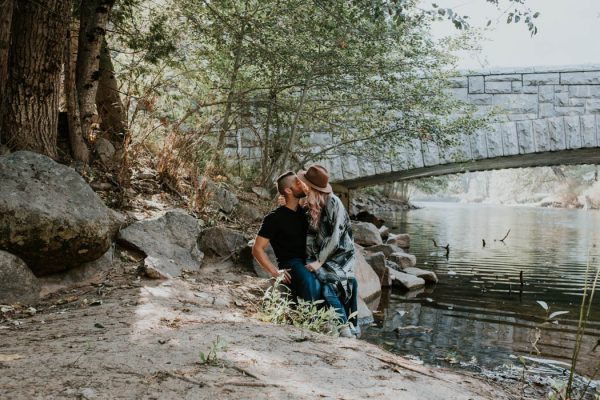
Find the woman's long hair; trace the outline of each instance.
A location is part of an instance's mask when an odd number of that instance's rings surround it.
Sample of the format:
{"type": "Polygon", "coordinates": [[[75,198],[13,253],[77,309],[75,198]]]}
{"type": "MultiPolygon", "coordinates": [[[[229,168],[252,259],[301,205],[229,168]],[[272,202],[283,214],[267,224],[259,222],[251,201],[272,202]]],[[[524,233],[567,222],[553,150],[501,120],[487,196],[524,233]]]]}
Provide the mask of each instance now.
{"type": "Polygon", "coordinates": [[[329,197],[329,194],[320,192],[309,187],[306,199],[310,217],[310,224],[313,229],[318,229],[320,222],[321,215],[323,207],[325,206],[329,197]]]}

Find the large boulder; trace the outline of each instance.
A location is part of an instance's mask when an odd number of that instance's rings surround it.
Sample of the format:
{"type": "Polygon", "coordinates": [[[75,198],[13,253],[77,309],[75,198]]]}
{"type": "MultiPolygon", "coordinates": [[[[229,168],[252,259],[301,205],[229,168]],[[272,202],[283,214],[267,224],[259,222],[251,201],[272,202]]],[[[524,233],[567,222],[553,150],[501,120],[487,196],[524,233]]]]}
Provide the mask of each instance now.
{"type": "Polygon", "coordinates": [[[221,257],[234,256],[240,253],[248,245],[248,241],[242,233],[226,227],[219,226],[210,228],[204,230],[200,236],[200,247],[207,255],[221,257]]]}
{"type": "Polygon", "coordinates": [[[70,288],[85,285],[92,283],[99,283],[103,281],[108,272],[114,265],[114,246],[111,246],[107,252],[99,258],[93,261],[85,263],[80,266],[73,268],[69,270],[39,278],[40,283],[42,287],[41,294],[43,296],[48,293],[54,292],[66,288],[70,288]]]}
{"type": "Polygon", "coordinates": [[[414,267],[407,267],[409,268],[404,268],[403,271],[404,272],[408,274],[416,276],[425,280],[426,283],[437,283],[438,279],[436,275],[433,271],[430,271],[414,267]]]}
{"type": "Polygon", "coordinates": [[[4,251],[0,250],[0,304],[12,304],[18,302],[24,304],[33,304],[39,299],[40,287],[38,279],[27,266],[24,261],[14,255],[4,251]]]}
{"type": "Polygon", "coordinates": [[[172,210],[156,218],[139,221],[119,232],[118,241],[122,244],[142,252],[146,255],[145,264],[147,275],[154,278],[165,278],[179,276],[183,270],[199,270],[204,256],[198,246],[198,240],[201,230],[198,220],[181,210],[172,210]]]}
{"type": "Polygon", "coordinates": [[[116,214],[110,210],[76,171],[66,166],[59,164],[45,156],[31,152],[19,151],[0,158],[0,248],[21,257],[36,275],[43,275],[66,270],[101,257],[111,246],[112,239],[122,222],[116,214]]]}
{"type": "Polygon", "coordinates": [[[384,253],[385,257],[389,257],[392,253],[402,253],[405,251],[404,250],[397,246],[392,244],[380,244],[382,245],[378,245],[367,247],[366,246],[365,251],[373,253],[378,252],[380,252],[384,253]]]}
{"type": "Polygon", "coordinates": [[[392,277],[392,284],[406,290],[412,290],[424,287],[425,285],[425,280],[421,278],[399,271],[390,268],[389,270],[392,277]]]}
{"type": "Polygon", "coordinates": [[[356,221],[367,222],[372,224],[376,226],[376,228],[381,228],[383,225],[385,221],[377,217],[369,212],[365,210],[358,212],[354,217],[356,221]]]}
{"type": "Polygon", "coordinates": [[[395,263],[401,267],[403,269],[413,267],[417,266],[416,265],[416,256],[412,255],[413,254],[401,253],[393,253],[388,256],[389,260],[395,263]]]}
{"type": "Polygon", "coordinates": [[[382,244],[381,234],[379,232],[376,226],[370,223],[366,222],[352,222],[352,231],[354,242],[362,246],[370,246],[382,244]]]}
{"type": "Polygon", "coordinates": [[[378,230],[383,241],[386,241],[389,237],[391,233],[389,228],[386,226],[381,226],[378,230]]]}
{"type": "Polygon", "coordinates": [[[366,303],[378,296],[381,292],[381,284],[378,276],[367,262],[363,254],[363,249],[360,245],[355,245],[356,255],[355,275],[357,280],[359,297],[360,296],[366,303]]]}
{"type": "Polygon", "coordinates": [[[410,247],[410,236],[407,234],[390,234],[386,242],[388,244],[393,244],[401,248],[406,249],[410,247]]]}
{"type": "Polygon", "coordinates": [[[365,259],[367,262],[378,276],[382,287],[388,287],[392,286],[391,276],[387,267],[384,253],[380,252],[374,253],[369,253],[365,255],[365,259]]]}
{"type": "Polygon", "coordinates": [[[359,297],[358,299],[357,310],[358,314],[357,316],[359,325],[368,325],[374,322],[373,313],[366,303],[359,297]]]}
{"type": "Polygon", "coordinates": [[[205,177],[200,177],[199,180],[200,187],[205,187],[209,195],[210,204],[214,207],[227,214],[231,213],[236,209],[239,204],[239,200],[236,195],[231,192],[224,183],[215,182],[205,177]]]}

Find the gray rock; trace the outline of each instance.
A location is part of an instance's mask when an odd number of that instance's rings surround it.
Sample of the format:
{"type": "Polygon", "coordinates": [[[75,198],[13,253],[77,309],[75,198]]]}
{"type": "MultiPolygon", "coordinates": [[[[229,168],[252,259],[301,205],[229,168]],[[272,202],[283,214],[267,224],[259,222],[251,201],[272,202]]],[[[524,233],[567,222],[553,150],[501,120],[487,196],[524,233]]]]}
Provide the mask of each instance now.
{"type": "Polygon", "coordinates": [[[220,257],[234,256],[242,251],[248,245],[248,241],[242,233],[226,227],[218,226],[206,229],[200,234],[200,249],[208,255],[220,257]]]}
{"type": "Polygon", "coordinates": [[[559,73],[540,73],[536,74],[523,74],[523,85],[528,86],[535,86],[548,85],[559,84],[559,73]]]}
{"type": "Polygon", "coordinates": [[[502,74],[500,75],[489,75],[485,77],[486,85],[486,91],[488,82],[509,82],[521,81],[523,75],[519,74],[502,74]]]}
{"type": "Polygon", "coordinates": [[[256,222],[261,221],[264,216],[255,206],[244,204],[240,204],[236,211],[238,216],[247,221],[252,222],[256,222]]]}
{"type": "Polygon", "coordinates": [[[512,85],[510,81],[504,82],[488,82],[486,79],[485,87],[485,91],[487,94],[510,93],[512,93],[512,85]]]}
{"type": "Polygon", "coordinates": [[[403,253],[404,251],[403,249],[393,244],[383,244],[379,245],[372,246],[365,248],[365,251],[373,253],[377,252],[381,252],[386,256],[384,257],[388,257],[393,253],[397,252],[399,253],[403,253]]]}
{"type": "Polygon", "coordinates": [[[356,255],[355,275],[356,277],[359,289],[359,296],[367,302],[378,296],[381,292],[381,284],[378,276],[367,262],[363,254],[363,249],[360,245],[355,245],[356,255]]]}
{"type": "Polygon", "coordinates": [[[387,226],[383,226],[379,228],[379,232],[382,240],[386,240],[389,238],[390,234],[390,230],[387,226]]]}
{"type": "Polygon", "coordinates": [[[425,286],[425,280],[416,276],[402,272],[390,269],[390,273],[392,277],[392,282],[393,286],[397,286],[403,289],[410,290],[421,288],[425,286]]]}
{"type": "Polygon", "coordinates": [[[100,159],[105,165],[111,162],[115,154],[115,148],[112,143],[108,140],[104,138],[98,138],[95,142],[95,149],[96,153],[100,159]]]}
{"type": "Polygon", "coordinates": [[[25,263],[25,262],[16,256],[7,252],[0,250],[0,304],[11,304],[15,303],[30,304],[36,303],[39,298],[40,290],[40,284],[38,280],[25,263]]]}
{"type": "Polygon", "coordinates": [[[410,246],[410,236],[407,234],[391,234],[387,241],[386,240],[386,244],[392,244],[404,249],[409,248],[410,246]]]}
{"type": "Polygon", "coordinates": [[[364,258],[378,276],[382,287],[390,287],[392,283],[391,280],[391,275],[389,274],[389,270],[387,266],[384,253],[380,252],[366,254],[364,258]]]}
{"type": "Polygon", "coordinates": [[[485,93],[484,84],[484,77],[482,76],[469,76],[468,79],[468,92],[471,94],[481,94],[485,93]]]}
{"type": "Polygon", "coordinates": [[[265,200],[269,200],[273,198],[269,190],[263,187],[257,186],[255,186],[251,189],[253,193],[254,193],[260,198],[265,200]]]}
{"type": "Polygon", "coordinates": [[[413,254],[401,253],[392,253],[388,258],[390,259],[389,260],[399,265],[402,269],[416,266],[416,256],[412,255],[413,254]]]}
{"type": "Polygon", "coordinates": [[[430,271],[414,267],[403,268],[403,272],[423,279],[427,283],[437,283],[438,279],[436,275],[433,271],[430,271]]]}
{"type": "Polygon", "coordinates": [[[239,203],[237,196],[228,190],[222,185],[214,185],[213,188],[213,200],[219,209],[227,214],[231,213],[236,207],[239,203]]]}
{"type": "Polygon", "coordinates": [[[65,270],[99,258],[110,248],[113,237],[121,223],[116,213],[106,207],[102,201],[83,179],[73,169],[57,163],[43,155],[24,151],[20,151],[0,158],[0,229],[0,249],[8,251],[22,258],[36,275],[44,275],[65,270]]]}
{"type": "Polygon", "coordinates": [[[585,71],[583,72],[564,72],[560,74],[560,83],[564,85],[592,84],[596,85],[600,83],[600,71],[585,71]]]}
{"type": "Polygon", "coordinates": [[[372,312],[362,298],[358,297],[358,305],[357,309],[358,313],[358,324],[361,325],[367,325],[373,323],[374,321],[373,313],[372,312]]]}
{"type": "Polygon", "coordinates": [[[198,270],[201,266],[204,255],[198,246],[198,237],[201,231],[198,220],[181,210],[172,210],[156,218],[136,222],[119,232],[118,239],[121,244],[131,247],[144,253],[146,257],[144,261],[147,275],[153,278],[166,278],[179,276],[183,270],[198,270]]]}
{"type": "MultiPolygon", "coordinates": [[[[252,264],[254,271],[258,277],[262,278],[267,279],[271,278],[271,276],[268,272],[264,270],[258,262],[251,254],[251,248],[254,244],[254,240],[249,243],[250,251],[250,256],[252,259],[252,264]]],[[[265,251],[270,261],[276,266],[278,265],[276,257],[271,245],[269,244],[265,251]]]]}
{"type": "Polygon", "coordinates": [[[352,221],[352,231],[354,242],[363,246],[370,246],[375,245],[382,244],[382,240],[381,235],[375,225],[371,223],[365,222],[358,222],[352,221]]]}
{"type": "Polygon", "coordinates": [[[46,276],[39,278],[40,284],[44,287],[44,291],[50,292],[58,289],[86,284],[90,282],[100,280],[103,276],[114,264],[114,246],[112,245],[106,253],[96,260],[82,264],[82,265],[69,270],[46,276]]]}

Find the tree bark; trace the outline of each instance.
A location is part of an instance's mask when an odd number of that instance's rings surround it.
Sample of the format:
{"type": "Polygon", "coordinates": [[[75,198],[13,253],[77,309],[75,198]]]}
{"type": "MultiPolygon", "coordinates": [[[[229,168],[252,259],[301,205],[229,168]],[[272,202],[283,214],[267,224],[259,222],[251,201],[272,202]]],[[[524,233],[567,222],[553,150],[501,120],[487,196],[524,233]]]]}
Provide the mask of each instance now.
{"type": "MultiPolygon", "coordinates": [[[[2,99],[4,96],[4,89],[7,81],[8,63],[10,40],[11,25],[13,10],[13,0],[0,0],[0,104],[2,99]]],[[[2,133],[0,129],[0,143],[2,143],[2,133]]]]}
{"type": "Polygon", "coordinates": [[[73,158],[86,164],[89,160],[89,150],[83,136],[78,100],[75,82],[75,71],[77,60],[77,49],[78,45],[77,36],[77,32],[79,32],[79,24],[76,22],[72,22],[65,48],[64,76],[64,87],[68,120],[69,138],[73,158]]]}
{"type": "Polygon", "coordinates": [[[12,30],[8,67],[8,76],[0,110],[1,129],[9,147],[19,150],[28,150],[44,154],[53,158],[58,158],[57,144],[58,110],[60,79],[64,50],[64,42],[68,26],[65,22],[68,18],[71,4],[71,0],[47,0],[43,2],[22,1],[14,5],[12,25],[19,28],[12,30]]]}
{"type": "Polygon", "coordinates": [[[118,142],[122,142],[127,128],[126,123],[126,114],[120,97],[118,84],[115,75],[112,61],[106,40],[103,40],[101,48],[99,64],[99,70],[100,74],[98,87],[96,95],[96,105],[101,121],[101,129],[109,134],[112,141],[118,142]]]}
{"type": "Polygon", "coordinates": [[[81,125],[84,138],[89,138],[91,132],[92,120],[96,112],[96,95],[100,74],[99,69],[101,45],[104,39],[110,11],[114,3],[114,0],[83,0],[80,7],[80,28],[78,42],[78,48],[76,74],[76,83],[81,121],[81,125]]]}

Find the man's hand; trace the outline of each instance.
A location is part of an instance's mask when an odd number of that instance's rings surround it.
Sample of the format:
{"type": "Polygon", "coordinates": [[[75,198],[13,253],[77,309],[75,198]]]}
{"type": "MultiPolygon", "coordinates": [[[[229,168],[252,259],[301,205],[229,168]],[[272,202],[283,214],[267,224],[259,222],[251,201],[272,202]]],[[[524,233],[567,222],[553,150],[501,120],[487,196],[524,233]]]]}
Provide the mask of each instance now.
{"type": "Polygon", "coordinates": [[[322,263],[318,261],[313,261],[315,262],[310,263],[305,266],[309,271],[314,272],[318,270],[318,269],[322,267],[322,263]]]}
{"type": "Polygon", "coordinates": [[[283,280],[281,281],[285,284],[290,284],[291,282],[291,277],[290,272],[289,274],[290,269],[285,269],[283,270],[277,270],[277,272],[274,276],[274,278],[278,278],[279,276],[283,275],[283,280]]]}

